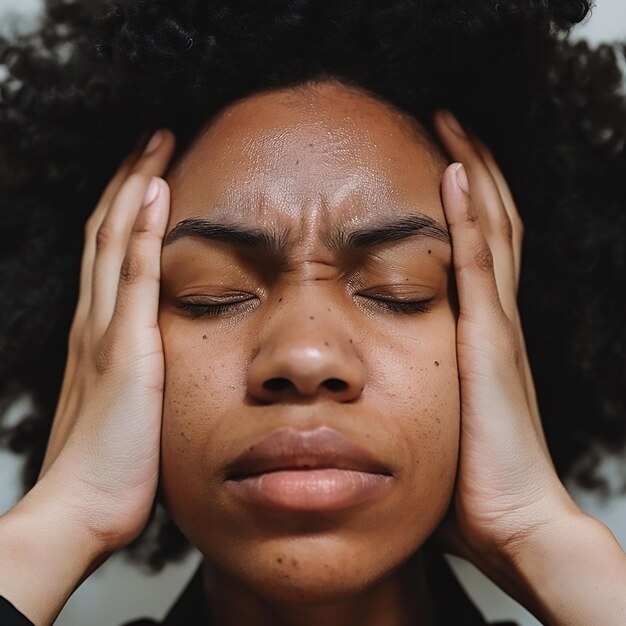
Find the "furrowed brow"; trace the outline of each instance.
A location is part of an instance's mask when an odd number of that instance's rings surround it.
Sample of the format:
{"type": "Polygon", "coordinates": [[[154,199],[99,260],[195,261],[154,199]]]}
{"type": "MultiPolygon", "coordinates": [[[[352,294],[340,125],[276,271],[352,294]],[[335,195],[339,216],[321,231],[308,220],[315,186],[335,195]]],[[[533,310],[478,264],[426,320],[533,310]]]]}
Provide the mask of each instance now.
{"type": "Polygon", "coordinates": [[[357,250],[391,243],[415,236],[429,237],[445,243],[450,244],[450,236],[448,230],[433,218],[425,215],[412,215],[395,219],[370,227],[348,231],[339,229],[329,234],[325,239],[325,243],[330,249],[343,253],[349,253],[357,250]]]}
{"type": "Polygon", "coordinates": [[[163,246],[166,246],[179,239],[189,237],[222,242],[235,246],[272,254],[279,254],[284,252],[286,248],[286,235],[277,231],[245,228],[238,225],[213,222],[203,218],[191,218],[179,222],[164,238],[163,246]]]}

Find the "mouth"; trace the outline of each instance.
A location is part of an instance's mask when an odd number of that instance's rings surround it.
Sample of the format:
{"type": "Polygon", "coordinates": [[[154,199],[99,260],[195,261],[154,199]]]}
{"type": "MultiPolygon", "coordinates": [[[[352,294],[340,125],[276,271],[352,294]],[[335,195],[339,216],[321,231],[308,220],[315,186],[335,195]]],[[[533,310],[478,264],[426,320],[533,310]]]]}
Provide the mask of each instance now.
{"type": "Polygon", "coordinates": [[[285,428],[275,431],[263,439],[249,446],[227,469],[225,484],[237,498],[250,504],[291,511],[334,511],[352,507],[381,496],[387,491],[393,480],[393,472],[366,450],[339,432],[328,427],[322,427],[313,431],[300,431],[294,428],[285,428]]]}

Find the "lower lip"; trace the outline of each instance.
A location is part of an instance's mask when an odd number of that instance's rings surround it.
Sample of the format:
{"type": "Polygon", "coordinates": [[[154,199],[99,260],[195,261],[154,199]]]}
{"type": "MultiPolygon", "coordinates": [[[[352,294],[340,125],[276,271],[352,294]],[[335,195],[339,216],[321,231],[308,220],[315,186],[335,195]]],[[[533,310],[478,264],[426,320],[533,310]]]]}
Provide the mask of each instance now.
{"type": "Polygon", "coordinates": [[[335,511],[361,504],[382,494],[391,483],[392,477],[388,475],[332,468],[319,469],[274,471],[245,478],[227,480],[226,484],[239,496],[253,503],[277,509],[285,509],[295,511],[335,511]]]}

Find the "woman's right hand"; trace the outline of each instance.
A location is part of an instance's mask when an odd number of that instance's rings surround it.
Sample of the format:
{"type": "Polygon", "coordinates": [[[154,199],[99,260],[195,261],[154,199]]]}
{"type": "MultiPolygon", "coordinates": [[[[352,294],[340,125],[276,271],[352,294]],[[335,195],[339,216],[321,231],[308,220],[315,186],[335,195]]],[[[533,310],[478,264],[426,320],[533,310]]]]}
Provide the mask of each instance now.
{"type": "Polygon", "coordinates": [[[134,153],[126,159],[110,182],[86,225],[78,304],[70,333],[68,358],[61,393],[36,491],[38,498],[60,499],[85,531],[102,543],[102,552],[110,552],[123,547],[137,537],[147,523],[154,502],[158,478],[164,368],[161,338],[157,323],[159,292],[161,246],[169,215],[169,189],[162,176],[173,153],[174,137],[170,131],[161,130],[156,132],[141,155],[134,153]]]}
{"type": "Polygon", "coordinates": [[[51,625],[76,587],[115,550],[122,548],[139,535],[149,518],[157,489],[164,379],[164,360],[158,321],[161,247],[169,216],[169,189],[162,177],[173,153],[174,136],[166,129],[154,135],[140,156],[135,153],[129,156],[109,183],[86,226],[78,303],[70,334],[68,358],[60,397],[38,483],[10,510],[0,517],[0,594],[38,626],[51,625]]]}

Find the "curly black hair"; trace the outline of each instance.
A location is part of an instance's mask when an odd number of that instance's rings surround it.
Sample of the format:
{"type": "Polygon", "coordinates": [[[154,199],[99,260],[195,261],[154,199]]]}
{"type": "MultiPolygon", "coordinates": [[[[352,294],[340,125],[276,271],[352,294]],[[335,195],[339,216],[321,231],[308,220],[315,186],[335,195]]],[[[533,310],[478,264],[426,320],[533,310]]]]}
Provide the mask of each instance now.
{"type": "MultiPolygon", "coordinates": [[[[0,38],[0,63],[9,70],[0,87],[0,299],[0,394],[4,408],[24,393],[32,395],[37,409],[14,427],[2,429],[4,445],[25,456],[24,481],[26,489],[36,480],[60,387],[67,350],[67,336],[77,296],[84,223],[120,160],[147,130],[166,126],[174,131],[183,149],[210,117],[227,104],[256,91],[333,78],[367,90],[407,111],[429,129],[434,110],[446,106],[491,147],[515,195],[526,230],[520,304],[547,437],[559,473],[590,487],[602,485],[595,470],[598,449],[621,450],[626,439],[624,311],[626,190],[626,107],[619,64],[625,53],[623,45],[591,47],[568,39],[569,32],[591,9],[587,0],[398,0],[381,3],[376,0],[266,0],[48,0],[39,28],[31,34],[0,38]]],[[[185,553],[188,544],[159,504],[145,533],[129,549],[130,555],[153,572],[185,553]]]]}

